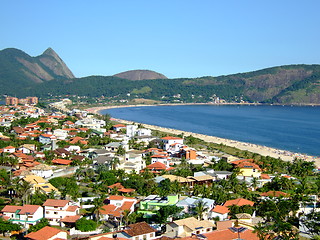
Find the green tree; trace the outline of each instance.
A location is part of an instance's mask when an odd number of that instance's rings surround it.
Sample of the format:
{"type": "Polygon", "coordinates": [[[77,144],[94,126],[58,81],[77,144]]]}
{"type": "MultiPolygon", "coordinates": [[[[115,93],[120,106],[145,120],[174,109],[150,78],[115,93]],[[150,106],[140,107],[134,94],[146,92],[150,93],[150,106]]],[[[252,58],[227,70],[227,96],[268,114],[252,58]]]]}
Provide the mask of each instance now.
{"type": "Polygon", "coordinates": [[[97,228],[97,223],[92,220],[87,219],[83,217],[81,218],[80,219],[76,221],[75,225],[76,229],[84,232],[93,231],[97,228]]]}
{"type": "Polygon", "coordinates": [[[197,201],[195,205],[194,212],[195,210],[195,214],[198,220],[203,220],[203,214],[208,210],[208,206],[207,205],[205,201],[204,203],[201,199],[200,201],[197,201]]]}
{"type": "Polygon", "coordinates": [[[312,236],[315,236],[320,235],[320,212],[318,212],[312,211],[311,213],[307,214],[303,217],[301,219],[304,226],[308,229],[308,233],[312,236]]]}
{"type": "Polygon", "coordinates": [[[2,218],[0,218],[0,233],[3,234],[7,232],[15,231],[19,231],[21,230],[21,226],[19,224],[15,224],[5,220],[2,218]]]}
{"type": "Polygon", "coordinates": [[[31,226],[30,227],[28,230],[28,232],[35,232],[41,229],[46,226],[49,226],[49,220],[47,218],[43,218],[39,221],[40,222],[36,224],[31,226]]]}

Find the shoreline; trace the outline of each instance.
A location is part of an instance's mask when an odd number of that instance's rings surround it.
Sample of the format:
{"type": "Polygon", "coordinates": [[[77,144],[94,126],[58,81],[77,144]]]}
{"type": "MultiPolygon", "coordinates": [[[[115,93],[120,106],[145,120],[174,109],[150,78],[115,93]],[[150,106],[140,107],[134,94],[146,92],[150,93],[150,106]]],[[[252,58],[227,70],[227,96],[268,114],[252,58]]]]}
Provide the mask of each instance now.
{"type": "MultiPolygon", "coordinates": [[[[279,158],[283,160],[292,162],[295,158],[299,158],[308,161],[314,161],[316,167],[320,169],[320,157],[312,156],[300,153],[296,153],[285,150],[282,150],[261,145],[244,142],[212,136],[201,134],[180,130],[168,128],[152,125],[141,123],[145,127],[150,129],[178,135],[183,134],[187,136],[191,135],[202,140],[206,142],[210,142],[219,144],[223,144],[228,146],[233,147],[262,155],[263,156],[269,156],[275,158],[279,158]]],[[[92,113],[101,115],[99,111],[115,108],[137,107],[146,106],[161,106],[165,104],[157,105],[141,105],[118,105],[114,106],[94,107],[85,110],[92,113]]],[[[113,119],[121,123],[129,124],[133,122],[121,119],[113,119]]],[[[188,105],[205,105],[203,104],[185,104],[188,105]]],[[[172,105],[185,105],[183,104],[169,104],[172,105]]],[[[249,105],[254,105],[253,103],[249,105]]]]}

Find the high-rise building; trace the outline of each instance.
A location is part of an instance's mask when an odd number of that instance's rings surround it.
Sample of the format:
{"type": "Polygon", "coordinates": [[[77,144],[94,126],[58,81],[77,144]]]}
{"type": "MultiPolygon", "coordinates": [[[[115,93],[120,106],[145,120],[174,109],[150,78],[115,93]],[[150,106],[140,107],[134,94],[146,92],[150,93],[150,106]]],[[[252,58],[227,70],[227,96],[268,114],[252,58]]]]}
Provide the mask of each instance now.
{"type": "Polygon", "coordinates": [[[5,102],[6,100],[6,105],[18,105],[19,101],[19,99],[15,97],[6,97],[5,102]]]}

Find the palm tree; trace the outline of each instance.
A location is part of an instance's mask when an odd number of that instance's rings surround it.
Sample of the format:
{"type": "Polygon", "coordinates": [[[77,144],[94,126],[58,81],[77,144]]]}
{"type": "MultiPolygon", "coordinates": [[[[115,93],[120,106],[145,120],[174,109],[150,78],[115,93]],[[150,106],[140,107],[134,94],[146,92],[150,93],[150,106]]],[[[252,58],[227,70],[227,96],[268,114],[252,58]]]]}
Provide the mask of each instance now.
{"type": "Polygon", "coordinates": [[[122,216],[122,221],[125,226],[128,225],[129,222],[130,210],[127,209],[123,211],[122,216]]]}
{"type": "Polygon", "coordinates": [[[93,213],[94,217],[97,222],[100,220],[100,210],[102,210],[102,206],[104,205],[105,196],[103,195],[99,198],[95,198],[93,201],[93,205],[94,205],[92,213],[93,213]]]}
{"type": "Polygon", "coordinates": [[[206,212],[208,210],[207,203],[202,201],[201,199],[200,201],[198,201],[196,202],[194,210],[196,215],[198,219],[199,220],[203,220],[203,216],[204,212],[206,212]]]}
{"type": "Polygon", "coordinates": [[[114,157],[110,162],[111,167],[112,165],[112,170],[116,170],[117,164],[120,164],[120,161],[118,157],[114,157]]]}

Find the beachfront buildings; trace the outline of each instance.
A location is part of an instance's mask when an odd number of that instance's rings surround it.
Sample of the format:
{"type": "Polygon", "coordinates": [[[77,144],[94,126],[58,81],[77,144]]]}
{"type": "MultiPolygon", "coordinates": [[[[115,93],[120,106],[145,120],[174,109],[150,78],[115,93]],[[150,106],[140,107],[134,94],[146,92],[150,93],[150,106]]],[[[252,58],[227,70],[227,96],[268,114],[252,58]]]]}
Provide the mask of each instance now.
{"type": "Polygon", "coordinates": [[[169,152],[179,152],[180,148],[183,146],[184,142],[183,138],[167,136],[167,137],[160,138],[163,144],[163,149],[169,152]]]}

